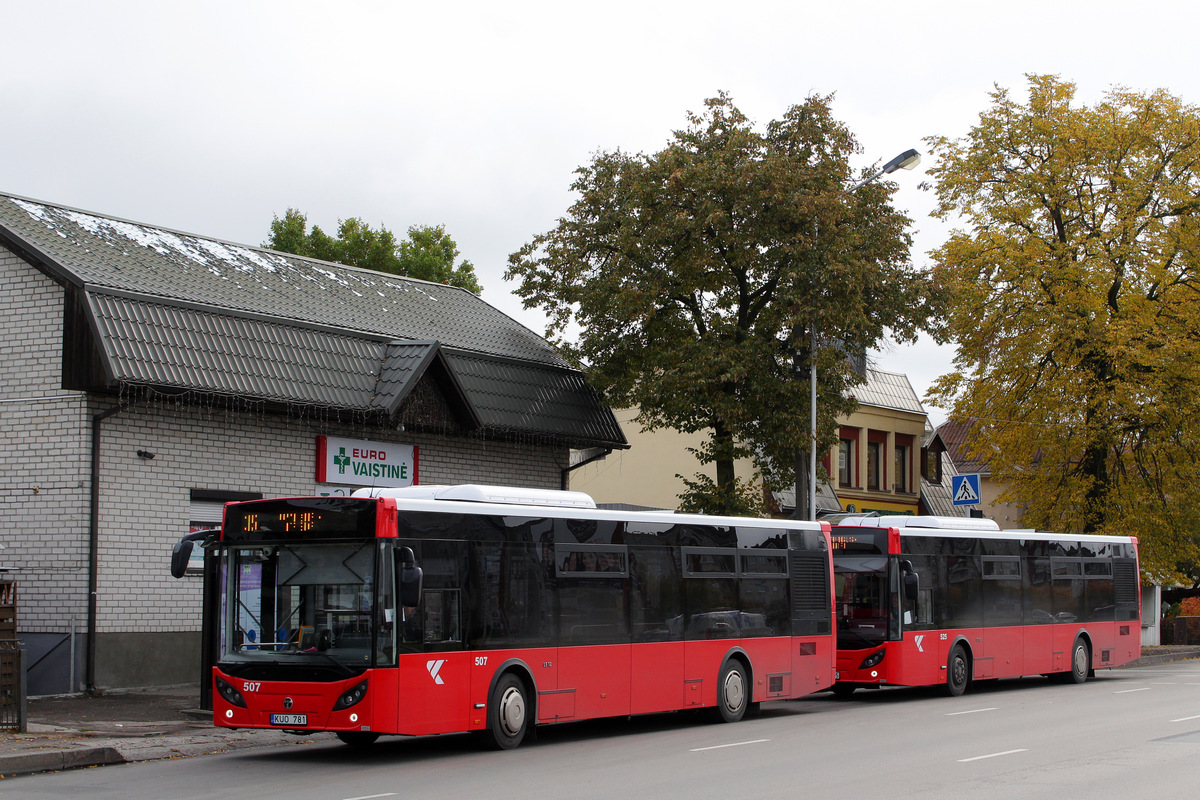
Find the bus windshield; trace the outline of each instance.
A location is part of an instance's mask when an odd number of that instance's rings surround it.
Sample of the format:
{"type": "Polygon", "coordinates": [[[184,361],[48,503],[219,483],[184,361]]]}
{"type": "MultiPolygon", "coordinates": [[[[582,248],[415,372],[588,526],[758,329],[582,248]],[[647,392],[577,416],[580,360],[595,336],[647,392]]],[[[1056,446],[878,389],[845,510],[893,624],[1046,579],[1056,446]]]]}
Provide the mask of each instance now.
{"type": "Polygon", "coordinates": [[[325,543],[277,542],[230,546],[227,552],[223,577],[221,641],[222,659],[242,662],[333,663],[339,669],[357,674],[367,667],[391,664],[395,654],[391,568],[377,569],[377,563],[390,564],[390,558],[378,558],[386,543],[345,540],[325,543]]]}
{"type": "Polygon", "coordinates": [[[889,560],[887,556],[838,556],[834,559],[838,649],[861,650],[881,645],[885,640],[899,638],[898,617],[894,608],[895,594],[889,587],[894,585],[890,577],[889,560]]]}

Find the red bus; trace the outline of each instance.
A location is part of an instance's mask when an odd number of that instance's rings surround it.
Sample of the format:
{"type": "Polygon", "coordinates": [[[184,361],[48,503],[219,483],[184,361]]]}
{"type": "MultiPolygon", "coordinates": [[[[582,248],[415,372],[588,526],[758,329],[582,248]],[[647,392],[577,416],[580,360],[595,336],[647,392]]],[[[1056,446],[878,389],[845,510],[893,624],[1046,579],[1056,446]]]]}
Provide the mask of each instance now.
{"type": "MultiPolygon", "coordinates": [[[[829,527],[820,523],[601,510],[585,494],[457,485],[361,491],[352,497],[293,498],[229,503],[214,549],[219,565],[220,596],[217,655],[212,673],[214,724],[232,728],[275,728],[303,734],[329,730],[349,744],[369,745],[381,734],[421,735],[477,731],[496,749],[516,748],[532,725],[702,708],[721,721],[735,721],[762,701],[797,698],[832,686],[835,654],[829,527]]],[[[194,536],[177,546],[172,569],[182,575],[194,536]]]]}
{"type": "Polygon", "coordinates": [[[1043,675],[1082,684],[1098,668],[1116,667],[1140,657],[1140,593],[1137,540],[1131,537],[1079,536],[1028,531],[1001,531],[991,519],[889,516],[846,518],[832,528],[838,637],[836,694],[848,695],[858,688],[943,685],[951,696],[961,695],[974,680],[1043,675]]]}

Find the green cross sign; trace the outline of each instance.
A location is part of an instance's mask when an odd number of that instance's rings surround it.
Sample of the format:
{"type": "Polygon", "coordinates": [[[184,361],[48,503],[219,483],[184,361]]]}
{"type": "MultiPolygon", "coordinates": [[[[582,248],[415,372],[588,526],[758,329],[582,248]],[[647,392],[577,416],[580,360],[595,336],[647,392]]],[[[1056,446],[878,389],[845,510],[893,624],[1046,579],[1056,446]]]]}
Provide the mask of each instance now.
{"type": "Polygon", "coordinates": [[[344,474],[347,466],[350,464],[350,458],[346,455],[344,447],[339,447],[339,454],[333,458],[334,463],[339,467],[339,474],[344,474]]]}

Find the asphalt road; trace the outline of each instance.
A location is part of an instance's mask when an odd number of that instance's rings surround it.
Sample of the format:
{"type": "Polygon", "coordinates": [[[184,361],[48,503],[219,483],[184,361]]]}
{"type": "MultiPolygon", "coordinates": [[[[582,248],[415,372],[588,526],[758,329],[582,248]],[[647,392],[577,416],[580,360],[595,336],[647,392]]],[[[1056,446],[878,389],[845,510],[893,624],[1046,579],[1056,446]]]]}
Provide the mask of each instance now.
{"type": "Polygon", "coordinates": [[[562,725],[539,731],[537,739],[511,752],[485,752],[471,736],[383,740],[363,754],[334,741],[14,778],[0,782],[0,799],[183,800],[190,798],[286,798],[293,800],[544,798],[814,798],[879,797],[961,798],[1186,797],[1195,791],[1200,750],[1200,662],[1191,661],[1104,672],[1080,687],[1034,679],[986,683],[961,698],[942,697],[937,691],[900,689],[856,693],[852,700],[837,700],[827,693],[800,701],[764,704],[761,714],[734,725],[710,724],[682,714],[562,725]]]}

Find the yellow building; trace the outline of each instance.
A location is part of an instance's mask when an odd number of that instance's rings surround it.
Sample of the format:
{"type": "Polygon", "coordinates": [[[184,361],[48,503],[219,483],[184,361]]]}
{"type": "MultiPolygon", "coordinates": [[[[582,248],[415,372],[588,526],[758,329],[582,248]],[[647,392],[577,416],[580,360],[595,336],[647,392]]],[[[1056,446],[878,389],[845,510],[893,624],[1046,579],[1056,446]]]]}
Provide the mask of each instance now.
{"type": "MultiPolygon", "coordinates": [[[[637,409],[613,410],[631,449],[615,451],[603,458],[578,467],[570,473],[569,489],[589,493],[598,504],[612,505],[625,504],[639,507],[675,510],[679,504],[679,496],[687,489],[679,474],[691,479],[696,473],[704,472],[716,480],[715,464],[700,464],[688,449],[701,447],[707,439],[708,433],[684,434],[672,429],[644,432],[635,420],[637,409]]],[[[750,480],[755,474],[754,464],[748,458],[735,461],[735,474],[739,479],[750,480]]]]}
{"type": "MultiPolygon", "coordinates": [[[[927,456],[922,447],[927,415],[905,375],[868,369],[865,384],[854,389],[860,408],[840,424],[839,443],[820,459],[823,484],[819,485],[817,508],[824,513],[845,511],[911,514],[924,513],[920,506],[922,475],[929,476],[928,465],[936,463],[937,453],[927,456]]],[[[634,420],[636,410],[627,409],[615,412],[631,448],[584,465],[571,472],[570,489],[588,493],[599,503],[675,509],[685,487],[678,475],[690,477],[701,470],[715,478],[715,466],[699,464],[688,449],[698,447],[706,440],[707,433],[687,435],[668,429],[645,434],[634,420]]],[[[735,464],[737,478],[748,480],[755,476],[754,465],[748,458],[735,464]]],[[[792,511],[795,491],[779,492],[774,498],[784,514],[792,511]]]]}
{"type": "Polygon", "coordinates": [[[922,442],[928,416],[905,375],[868,369],[865,384],[854,389],[853,393],[859,403],[859,409],[840,424],[838,445],[830,449],[822,460],[829,482],[842,510],[856,513],[919,514],[922,442]]]}

